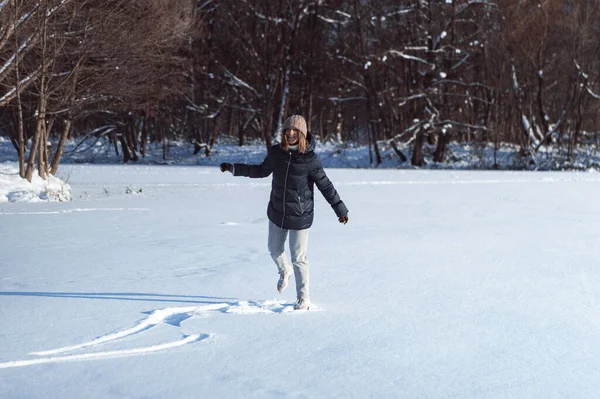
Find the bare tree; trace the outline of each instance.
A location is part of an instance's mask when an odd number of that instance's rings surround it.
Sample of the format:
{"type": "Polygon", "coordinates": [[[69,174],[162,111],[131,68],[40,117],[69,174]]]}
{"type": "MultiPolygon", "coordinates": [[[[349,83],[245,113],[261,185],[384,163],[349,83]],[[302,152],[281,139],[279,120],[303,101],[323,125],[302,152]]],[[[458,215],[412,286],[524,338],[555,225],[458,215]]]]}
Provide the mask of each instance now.
{"type": "Polygon", "coordinates": [[[56,172],[69,137],[107,136],[126,162],[144,156],[149,143],[160,141],[166,158],[170,140],[188,140],[194,152],[209,156],[219,134],[236,135],[241,146],[247,137],[261,138],[267,146],[278,139],[282,121],[289,113],[303,113],[317,138],[339,142],[351,141],[370,145],[373,165],[381,162],[382,149],[393,147],[403,163],[409,150],[412,165],[421,166],[428,161],[445,162],[448,142],[474,143],[481,148],[492,142],[497,149],[502,141],[519,144],[521,154],[531,161],[540,148],[567,145],[566,158],[572,158],[579,144],[591,142],[590,131],[598,129],[600,101],[599,29],[600,4],[593,0],[494,1],[372,0],[299,0],[281,1],[149,0],[142,2],[119,0],[0,0],[0,118],[13,128],[12,141],[20,155],[22,174],[30,173],[36,160],[41,174],[56,172]],[[53,142],[53,153],[48,153],[46,143],[53,142]]]}

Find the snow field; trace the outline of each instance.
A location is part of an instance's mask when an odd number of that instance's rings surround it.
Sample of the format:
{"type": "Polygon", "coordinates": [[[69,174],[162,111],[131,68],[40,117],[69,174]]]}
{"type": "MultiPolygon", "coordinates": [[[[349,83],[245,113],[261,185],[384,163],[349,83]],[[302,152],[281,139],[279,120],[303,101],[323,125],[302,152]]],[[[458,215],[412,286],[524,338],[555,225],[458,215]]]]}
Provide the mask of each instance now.
{"type": "Polygon", "coordinates": [[[364,398],[422,398],[593,397],[600,387],[598,380],[600,274],[596,267],[600,215],[594,202],[600,193],[600,179],[592,173],[566,173],[326,170],[351,212],[349,225],[341,226],[327,203],[316,192],[316,216],[309,240],[312,298],[319,311],[293,312],[293,280],[283,296],[276,293],[277,272],[266,250],[268,179],[252,180],[222,174],[212,167],[68,165],[74,201],[62,203],[0,203],[0,320],[0,338],[0,389],[8,398],[75,397],[106,398],[137,397],[364,398]]]}

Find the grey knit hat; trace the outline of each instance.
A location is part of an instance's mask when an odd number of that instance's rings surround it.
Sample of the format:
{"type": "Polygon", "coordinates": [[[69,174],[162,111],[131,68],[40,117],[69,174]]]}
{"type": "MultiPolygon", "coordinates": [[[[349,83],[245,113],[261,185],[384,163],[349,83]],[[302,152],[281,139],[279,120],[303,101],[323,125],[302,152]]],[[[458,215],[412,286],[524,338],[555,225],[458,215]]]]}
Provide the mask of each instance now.
{"type": "Polygon", "coordinates": [[[283,129],[295,129],[301,132],[306,139],[307,135],[307,124],[305,118],[300,115],[293,115],[286,119],[286,120],[283,125],[283,129]]]}

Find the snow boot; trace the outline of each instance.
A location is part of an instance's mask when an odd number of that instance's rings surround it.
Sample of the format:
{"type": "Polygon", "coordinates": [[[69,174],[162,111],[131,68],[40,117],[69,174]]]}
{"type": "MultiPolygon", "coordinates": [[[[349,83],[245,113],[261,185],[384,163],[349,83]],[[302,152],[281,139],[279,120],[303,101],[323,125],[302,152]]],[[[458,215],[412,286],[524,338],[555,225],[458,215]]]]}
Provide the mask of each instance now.
{"type": "Polygon", "coordinates": [[[293,308],[296,310],[307,310],[310,308],[311,304],[311,303],[310,299],[306,298],[297,298],[297,301],[293,308]]]}
{"type": "Polygon", "coordinates": [[[288,280],[291,275],[291,273],[282,272],[277,283],[277,289],[280,294],[284,291],[288,284],[288,280]]]}

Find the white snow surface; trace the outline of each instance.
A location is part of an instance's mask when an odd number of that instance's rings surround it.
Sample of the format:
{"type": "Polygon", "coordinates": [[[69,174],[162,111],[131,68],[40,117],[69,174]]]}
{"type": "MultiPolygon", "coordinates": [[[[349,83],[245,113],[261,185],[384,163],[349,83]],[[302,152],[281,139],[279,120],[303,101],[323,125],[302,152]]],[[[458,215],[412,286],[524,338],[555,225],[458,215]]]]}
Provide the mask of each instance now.
{"type": "MultiPolygon", "coordinates": [[[[0,390],[2,398],[592,398],[600,389],[600,306],[598,258],[600,214],[594,199],[600,197],[600,177],[595,173],[565,172],[508,172],[411,170],[325,169],[350,211],[348,225],[341,225],[322,196],[316,192],[315,225],[310,229],[309,250],[313,307],[307,311],[293,311],[294,283],[281,295],[276,292],[277,272],[266,249],[270,179],[235,178],[213,166],[66,164],[59,171],[69,180],[73,201],[0,202],[0,390]]],[[[0,190],[13,192],[14,180],[0,173],[0,190]]],[[[15,163],[4,163],[3,170],[16,170],[15,163]]]]}
{"type": "Polygon", "coordinates": [[[31,183],[19,176],[19,169],[17,164],[5,163],[0,165],[0,203],[7,202],[34,202],[57,201],[71,201],[71,188],[67,183],[58,178],[53,175],[49,175],[46,180],[42,179],[37,173],[37,171],[33,174],[31,183]]]}

